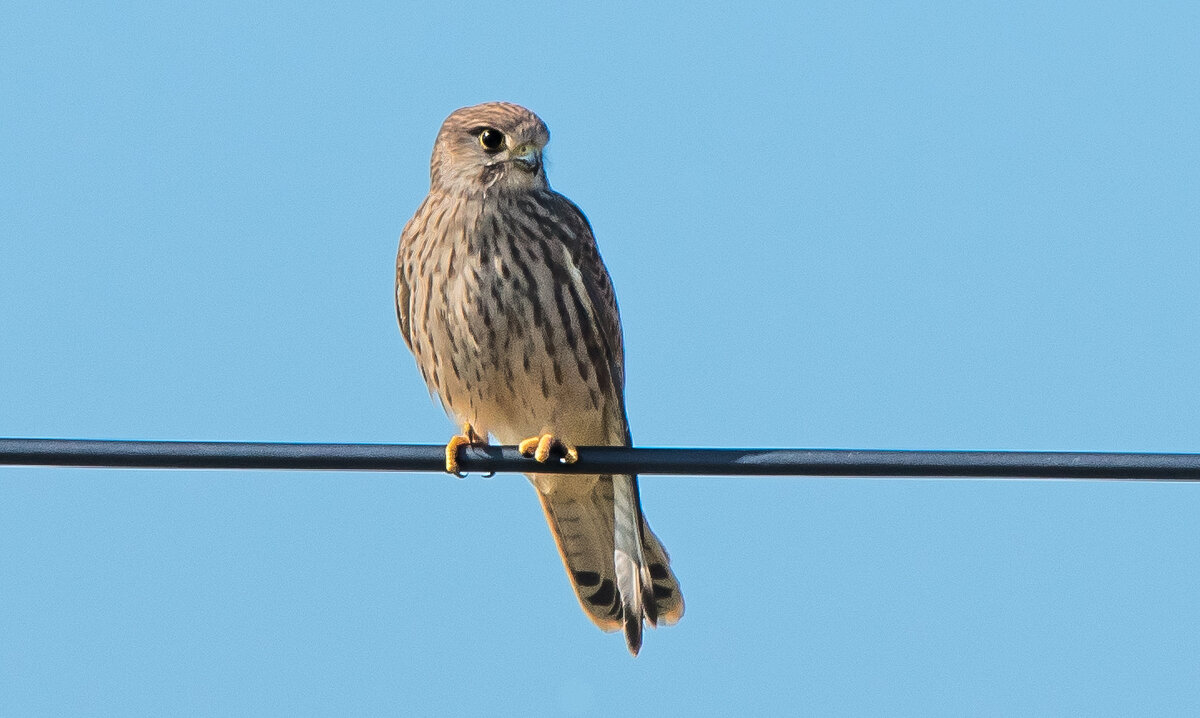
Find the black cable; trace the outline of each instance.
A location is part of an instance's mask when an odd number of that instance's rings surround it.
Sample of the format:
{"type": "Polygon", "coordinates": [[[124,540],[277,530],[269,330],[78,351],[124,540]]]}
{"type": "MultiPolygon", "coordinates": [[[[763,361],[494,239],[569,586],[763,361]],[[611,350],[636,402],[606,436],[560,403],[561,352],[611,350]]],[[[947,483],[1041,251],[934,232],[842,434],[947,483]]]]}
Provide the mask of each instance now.
{"type": "MultiPolygon", "coordinates": [[[[1200,454],[1154,453],[780,449],[720,449],[579,447],[580,461],[571,465],[552,462],[542,465],[520,455],[515,447],[463,447],[459,453],[460,468],[467,472],[622,473],[690,475],[946,478],[1109,479],[1153,481],[1200,481],[1200,454]]],[[[0,438],[0,465],[198,469],[262,469],[407,471],[436,472],[444,471],[444,446],[438,445],[139,441],[0,438]]]]}

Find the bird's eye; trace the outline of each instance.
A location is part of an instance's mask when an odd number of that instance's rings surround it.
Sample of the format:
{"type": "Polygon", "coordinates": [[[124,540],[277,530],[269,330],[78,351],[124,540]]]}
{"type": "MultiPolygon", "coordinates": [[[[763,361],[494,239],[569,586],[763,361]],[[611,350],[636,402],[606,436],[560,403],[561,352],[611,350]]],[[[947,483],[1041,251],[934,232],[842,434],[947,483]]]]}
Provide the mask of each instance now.
{"type": "Polygon", "coordinates": [[[479,141],[482,147],[489,152],[493,152],[498,150],[503,146],[505,138],[503,133],[498,130],[491,128],[484,128],[479,135],[479,141]]]}

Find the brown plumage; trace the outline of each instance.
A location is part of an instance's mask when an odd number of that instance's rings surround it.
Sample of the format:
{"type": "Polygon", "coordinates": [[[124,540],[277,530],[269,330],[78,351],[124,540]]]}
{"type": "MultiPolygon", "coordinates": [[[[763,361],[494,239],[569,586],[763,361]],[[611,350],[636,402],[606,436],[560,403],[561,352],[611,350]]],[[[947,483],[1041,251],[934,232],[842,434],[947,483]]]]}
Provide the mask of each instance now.
{"type": "MultiPolygon", "coordinates": [[[[572,202],[548,187],[541,153],[550,136],[544,123],[531,111],[510,103],[488,103],[454,111],[443,124],[432,151],[430,192],[402,233],[397,260],[396,305],[401,331],[429,388],[465,432],[448,446],[448,470],[455,470],[454,452],[459,444],[493,437],[502,443],[533,447],[542,438],[538,460],[547,460],[546,448],[556,445],[569,454],[574,445],[629,445],[631,441],[625,410],[622,333],[614,292],[586,218],[572,202]]],[[[566,569],[584,612],[605,631],[623,628],[631,653],[640,649],[643,622],[673,624],[683,615],[684,603],[667,555],[642,515],[635,476],[530,474],[566,569]]]]}

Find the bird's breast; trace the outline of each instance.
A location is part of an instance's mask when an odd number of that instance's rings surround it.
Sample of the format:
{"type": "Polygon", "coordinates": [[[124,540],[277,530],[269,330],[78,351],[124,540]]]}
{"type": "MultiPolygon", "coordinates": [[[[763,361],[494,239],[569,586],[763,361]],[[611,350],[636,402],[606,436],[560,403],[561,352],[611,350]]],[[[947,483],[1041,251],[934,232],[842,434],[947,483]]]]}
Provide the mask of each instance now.
{"type": "Polygon", "coordinates": [[[415,301],[431,308],[421,317],[428,342],[417,352],[419,365],[433,367],[424,374],[451,414],[507,444],[549,430],[572,437],[575,443],[606,443],[625,432],[613,415],[612,399],[602,389],[582,336],[596,331],[586,317],[563,306],[560,284],[570,277],[561,264],[567,260],[566,249],[549,242],[523,242],[519,233],[485,216],[457,229],[440,233],[449,244],[434,253],[441,261],[424,263],[430,276],[419,284],[428,295],[415,301]]]}

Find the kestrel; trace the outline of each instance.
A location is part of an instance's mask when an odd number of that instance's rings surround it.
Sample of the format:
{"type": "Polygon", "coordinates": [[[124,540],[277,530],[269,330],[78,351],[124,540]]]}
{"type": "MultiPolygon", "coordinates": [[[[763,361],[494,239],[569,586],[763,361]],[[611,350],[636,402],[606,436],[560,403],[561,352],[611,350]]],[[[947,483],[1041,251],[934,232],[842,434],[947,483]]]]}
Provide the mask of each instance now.
{"type": "MultiPolygon", "coordinates": [[[[447,444],[446,471],[457,473],[457,449],[464,444],[486,443],[490,435],[502,444],[515,444],[539,462],[577,460],[576,445],[631,445],[625,408],[622,329],[610,277],[599,255],[589,222],[572,202],[549,187],[541,154],[550,136],[545,123],[531,111],[511,103],[488,103],[456,110],[443,123],[432,150],[430,192],[402,231],[397,260],[396,307],[401,331],[428,386],[463,431],[447,444]]],[[[537,493],[569,578],[585,614],[604,631],[623,629],[629,649],[635,656],[641,646],[643,622],[673,624],[683,615],[684,603],[667,554],[642,515],[636,475],[559,475],[527,474],[537,493]]]]}

